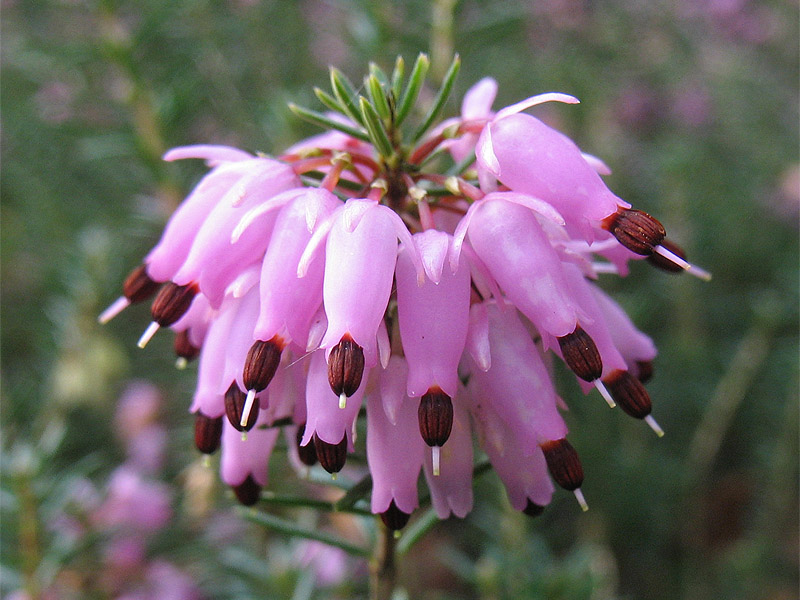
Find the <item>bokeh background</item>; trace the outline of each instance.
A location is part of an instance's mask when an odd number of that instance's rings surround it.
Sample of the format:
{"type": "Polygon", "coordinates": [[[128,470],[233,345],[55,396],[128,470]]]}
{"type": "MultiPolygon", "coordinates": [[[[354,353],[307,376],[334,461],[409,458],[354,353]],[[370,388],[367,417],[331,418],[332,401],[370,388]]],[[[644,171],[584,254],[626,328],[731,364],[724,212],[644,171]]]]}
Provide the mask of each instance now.
{"type": "MultiPolygon", "coordinates": [[[[539,112],[614,169],[607,183],[618,195],[658,217],[693,260],[715,274],[712,283],[665,274],[638,262],[628,278],[602,280],[661,349],[650,388],[656,417],[668,433],[660,441],[643,425],[582,396],[574,382],[563,381],[571,439],[583,459],[590,512],[581,514],[570,494],[560,492],[542,516],[534,520],[511,511],[494,473],[477,479],[475,511],[466,519],[440,523],[402,558],[399,579],[406,598],[707,599],[793,599],[798,595],[798,124],[798,6],[793,0],[675,0],[403,1],[5,0],[2,7],[2,438],[0,596],[19,598],[348,598],[365,596],[366,561],[241,520],[233,499],[193,450],[188,410],[195,371],[174,369],[169,336],[158,337],[142,352],[134,344],[149,317],[145,307],[134,307],[103,328],[95,316],[118,295],[122,279],[154,242],[169,212],[203,173],[199,160],[167,165],[159,157],[169,146],[209,142],[274,153],[315,130],[285,109],[289,100],[318,109],[311,86],[327,87],[329,63],[358,81],[371,59],[388,69],[398,53],[410,63],[420,50],[431,53],[434,77],[441,76],[455,50],[463,57],[455,98],[485,74],[500,81],[498,107],[539,92],[557,90],[578,96],[583,104],[539,112]]],[[[304,507],[268,505],[259,508],[311,530],[322,529],[363,545],[375,533],[370,518],[321,515],[304,507]]],[[[296,481],[279,450],[270,467],[276,492],[319,494],[320,486],[296,481]]]]}

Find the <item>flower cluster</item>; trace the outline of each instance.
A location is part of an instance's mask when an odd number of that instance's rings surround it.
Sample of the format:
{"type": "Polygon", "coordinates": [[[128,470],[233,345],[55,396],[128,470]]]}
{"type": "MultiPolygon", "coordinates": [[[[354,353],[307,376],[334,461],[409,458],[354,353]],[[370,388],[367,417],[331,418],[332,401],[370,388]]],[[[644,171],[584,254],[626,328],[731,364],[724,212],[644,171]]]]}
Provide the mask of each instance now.
{"type": "Polygon", "coordinates": [[[154,297],[151,323],[138,343],[142,348],[160,327],[174,330],[176,352],[185,362],[199,355],[198,380],[191,407],[199,451],[212,454],[221,445],[221,475],[244,505],[254,505],[267,481],[267,459],[283,428],[302,462],[338,473],[355,447],[357,419],[366,410],[366,453],[372,480],[371,508],[391,529],[401,529],[418,504],[417,481],[423,470],[438,516],[465,516],[472,507],[473,433],[506,487],[512,506],[534,516],[550,501],[555,483],[574,492],[583,507],[581,462],[569,441],[548,364],[555,354],[574,372],[587,394],[596,389],[609,405],[645,421],[660,435],[643,382],[650,376],[656,350],[649,337],[637,330],[621,308],[594,283],[600,273],[627,274],[629,260],[643,258],[668,271],[686,270],[707,278],[670,240],[657,220],[614,195],[600,178],[609,171],[598,158],[583,153],[570,139],[524,111],[544,102],[577,103],[576,98],[560,93],[541,94],[493,113],[497,84],[487,77],[466,94],[460,116],[436,124],[460,64],[455,59],[433,104],[416,129],[404,128],[427,72],[427,57],[419,56],[406,83],[401,58],[389,78],[373,64],[360,97],[339,70],[331,70],[332,94],[315,90],[329,114],[292,106],[294,113],[329,129],[274,158],[220,146],[188,146],[168,151],[164,160],[203,159],[211,169],[172,216],[159,242],[125,281],[123,296],[99,317],[104,323],[129,304],[154,297]]]}

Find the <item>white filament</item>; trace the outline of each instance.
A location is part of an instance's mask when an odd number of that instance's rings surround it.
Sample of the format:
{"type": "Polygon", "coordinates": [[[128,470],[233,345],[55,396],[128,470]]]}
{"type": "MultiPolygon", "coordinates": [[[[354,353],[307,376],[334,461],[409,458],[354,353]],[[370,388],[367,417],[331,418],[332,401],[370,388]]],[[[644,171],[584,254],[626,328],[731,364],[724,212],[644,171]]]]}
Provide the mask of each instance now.
{"type": "Polygon", "coordinates": [[[615,408],[616,404],[605,386],[600,379],[594,380],[594,385],[600,393],[607,403],[610,408],[615,408]]]}
{"type": "Polygon", "coordinates": [[[147,328],[137,342],[137,346],[143,349],[159,329],[160,325],[154,321],[149,324],[147,328]]]}
{"type": "Polygon", "coordinates": [[[253,389],[249,389],[247,393],[246,400],[242,411],[242,415],[240,419],[240,426],[245,427],[249,419],[250,413],[252,410],[256,394],[256,391],[253,389]]]}
{"type": "Polygon", "coordinates": [[[108,322],[130,305],[130,301],[125,297],[121,296],[99,315],[98,320],[99,324],[104,324],[108,322]]]}

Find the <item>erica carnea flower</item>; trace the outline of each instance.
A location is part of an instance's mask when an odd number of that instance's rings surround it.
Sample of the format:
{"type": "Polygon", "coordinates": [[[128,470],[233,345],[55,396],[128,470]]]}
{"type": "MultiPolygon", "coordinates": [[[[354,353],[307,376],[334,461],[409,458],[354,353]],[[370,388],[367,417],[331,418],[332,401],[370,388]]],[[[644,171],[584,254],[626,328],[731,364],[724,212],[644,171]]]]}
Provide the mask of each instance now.
{"type": "Polygon", "coordinates": [[[651,413],[651,401],[643,383],[651,375],[656,346],[597,285],[599,274],[627,274],[629,261],[645,258],[667,271],[686,271],[707,278],[666,235],[660,222],[616,196],[601,179],[609,168],[527,111],[544,102],[575,104],[578,100],[560,92],[539,95],[493,112],[497,83],[487,77],[467,92],[460,115],[436,125],[459,66],[456,58],[434,102],[415,129],[407,126],[428,67],[427,57],[419,56],[406,83],[401,59],[390,78],[373,65],[360,97],[339,70],[331,70],[332,94],[315,90],[330,114],[291,106],[296,114],[329,129],[273,158],[222,146],[190,146],[169,150],[164,160],[203,159],[211,169],[171,217],[160,240],[123,284],[123,295],[100,318],[104,323],[129,304],[154,296],[151,322],[138,344],[143,347],[159,328],[171,328],[182,365],[199,355],[197,384],[191,404],[198,450],[208,454],[220,448],[222,477],[243,504],[254,504],[267,483],[267,460],[283,428],[300,462],[336,473],[346,466],[348,454],[365,447],[372,480],[371,508],[392,529],[401,529],[418,504],[417,481],[423,471],[438,515],[464,517],[472,507],[473,445],[474,436],[506,487],[513,507],[535,516],[549,503],[556,483],[584,501],[580,490],[583,474],[577,452],[569,442],[549,364],[556,357],[572,370],[586,393],[594,393],[663,434],[651,413]],[[361,445],[355,424],[366,410],[366,445],[361,445]]]}

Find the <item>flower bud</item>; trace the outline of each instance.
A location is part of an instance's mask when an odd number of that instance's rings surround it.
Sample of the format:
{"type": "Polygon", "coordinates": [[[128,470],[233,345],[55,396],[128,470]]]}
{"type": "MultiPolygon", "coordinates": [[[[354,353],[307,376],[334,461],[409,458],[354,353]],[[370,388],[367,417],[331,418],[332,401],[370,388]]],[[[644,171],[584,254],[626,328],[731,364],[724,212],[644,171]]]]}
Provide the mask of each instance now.
{"type": "Polygon", "coordinates": [[[231,486],[239,502],[245,506],[252,506],[260,499],[261,487],[249,474],[246,479],[240,484],[235,486],[231,486]]]}
{"type": "Polygon", "coordinates": [[[317,455],[315,445],[314,443],[309,443],[304,446],[301,444],[305,431],[305,423],[302,423],[297,427],[296,440],[299,458],[302,463],[310,467],[317,463],[317,455]]]}
{"type": "Polygon", "coordinates": [[[321,466],[331,474],[339,472],[345,465],[347,453],[347,438],[345,435],[338,444],[333,444],[323,441],[316,434],[312,437],[316,454],[321,466]]]}
{"type": "Polygon", "coordinates": [[[352,396],[360,385],[364,369],[364,354],[362,349],[349,335],[345,335],[337,345],[333,347],[328,358],[328,379],[332,390],[338,397],[343,394],[347,397],[352,396]]]}
{"type": "MultiPolygon", "coordinates": [[[[680,273],[685,270],[682,266],[656,252],[654,252],[647,257],[647,261],[658,268],[671,273],[680,273]]],[[[665,237],[660,243],[661,246],[685,261],[686,259],[686,253],[682,248],[665,237]]]]}
{"type": "Polygon", "coordinates": [[[225,411],[228,419],[232,426],[239,431],[248,431],[253,428],[257,420],[260,404],[258,397],[254,398],[253,404],[246,421],[242,426],[241,421],[247,397],[246,393],[241,391],[234,380],[225,394],[225,411]]]}
{"type": "Polygon", "coordinates": [[[183,286],[179,286],[174,283],[170,282],[161,288],[151,307],[151,314],[154,322],[163,327],[167,327],[173,324],[182,316],[187,312],[194,298],[198,291],[196,284],[188,284],[183,286]]]}
{"type": "Polygon", "coordinates": [[[272,380],[279,365],[283,347],[276,336],[267,341],[256,340],[251,347],[245,360],[243,375],[243,383],[246,389],[259,392],[265,389],[272,380]]]}
{"type": "Polygon", "coordinates": [[[196,412],[195,416],[194,437],[196,446],[199,451],[205,454],[212,454],[219,448],[223,426],[222,417],[213,418],[205,416],[200,412],[196,412]]]}
{"type": "Polygon", "coordinates": [[[410,514],[401,511],[392,500],[387,510],[381,513],[380,512],[380,517],[385,526],[392,531],[399,531],[407,524],[410,517],[410,514]]]}
{"type": "Polygon", "coordinates": [[[143,301],[153,295],[162,284],[151,279],[147,273],[145,264],[143,264],[134,269],[128,276],[123,284],[123,294],[131,303],[135,303],[143,301]]]}
{"type": "Polygon", "coordinates": [[[653,253],[654,247],[661,244],[666,234],[664,227],[660,222],[645,212],[635,209],[623,209],[607,218],[604,222],[605,228],[624,246],[633,252],[640,255],[649,255],[653,253]]]}
{"type": "Polygon", "coordinates": [[[578,489],[581,485],[584,477],[582,467],[577,452],[567,440],[563,439],[549,441],[541,444],[549,472],[558,485],[567,490],[572,491],[578,489]]]}
{"type": "Polygon", "coordinates": [[[436,387],[430,389],[421,399],[418,411],[419,428],[423,440],[430,446],[443,446],[449,438],[453,422],[453,406],[450,397],[436,387]]]}
{"type": "Polygon", "coordinates": [[[602,360],[599,352],[593,340],[580,326],[576,326],[575,330],[568,335],[557,338],[565,363],[577,376],[585,381],[590,382],[600,378],[602,371],[602,360]]]}

